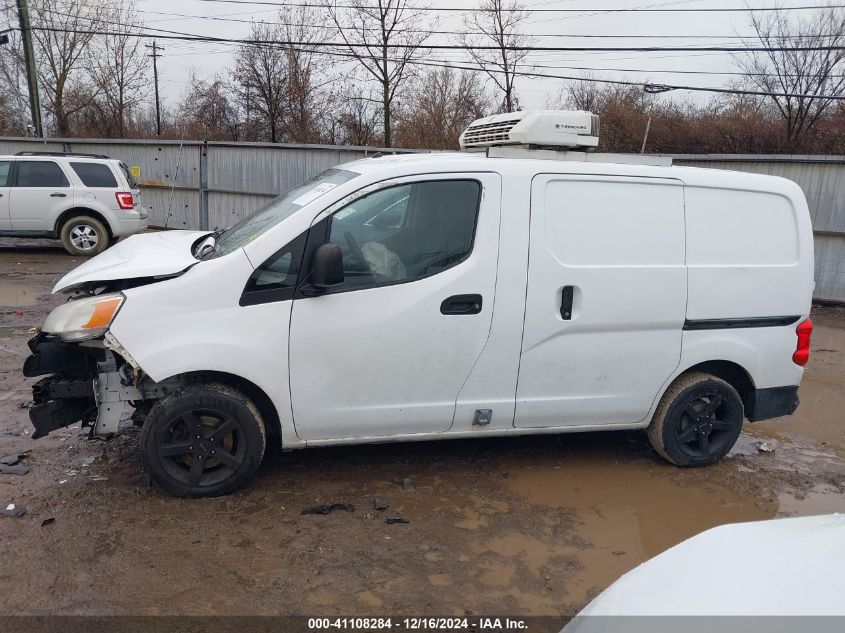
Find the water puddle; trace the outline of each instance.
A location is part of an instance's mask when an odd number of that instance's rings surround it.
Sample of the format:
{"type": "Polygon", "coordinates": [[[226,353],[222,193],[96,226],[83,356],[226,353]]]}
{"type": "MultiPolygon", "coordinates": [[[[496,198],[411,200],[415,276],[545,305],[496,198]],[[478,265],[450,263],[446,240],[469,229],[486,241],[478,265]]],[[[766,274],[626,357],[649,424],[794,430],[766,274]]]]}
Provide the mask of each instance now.
{"type": "Polygon", "coordinates": [[[845,496],[836,487],[826,484],[819,484],[809,491],[805,493],[786,492],[779,495],[779,516],[806,516],[839,513],[845,513],[845,496]]]}
{"type": "Polygon", "coordinates": [[[573,556],[582,566],[568,585],[567,601],[580,602],[589,599],[596,589],[605,587],[633,567],[697,533],[722,524],[771,518],[777,510],[777,505],[742,496],[717,483],[712,476],[695,477],[695,485],[678,483],[661,468],[643,464],[601,461],[588,456],[574,456],[559,464],[512,472],[506,482],[509,488],[533,504],[556,508],[574,519],[576,537],[568,543],[544,542],[524,534],[517,533],[484,544],[490,551],[518,553],[531,571],[537,573],[554,557],[573,556]]]}
{"type": "Polygon", "coordinates": [[[19,307],[33,305],[36,300],[36,294],[34,290],[29,287],[6,284],[0,284],[0,306],[9,307],[19,307]]]}

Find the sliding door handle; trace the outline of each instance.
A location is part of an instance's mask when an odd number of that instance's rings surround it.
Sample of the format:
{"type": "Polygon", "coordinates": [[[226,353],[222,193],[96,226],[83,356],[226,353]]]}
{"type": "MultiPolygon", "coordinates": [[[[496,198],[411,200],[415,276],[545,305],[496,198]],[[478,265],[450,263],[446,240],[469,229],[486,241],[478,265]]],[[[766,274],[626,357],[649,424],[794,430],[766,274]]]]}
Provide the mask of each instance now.
{"type": "Polygon", "coordinates": [[[53,192],[55,193],[50,194],[50,197],[59,198],[67,197],[65,196],[68,194],[57,192],[53,192]]]}
{"type": "Polygon", "coordinates": [[[564,286],[562,289],[562,293],[560,313],[563,320],[571,320],[572,315],[574,292],[574,286],[564,286]]]}
{"type": "Polygon", "coordinates": [[[481,312],[483,300],[481,294],[468,294],[464,295],[455,295],[446,299],[441,303],[440,310],[443,315],[470,315],[477,314],[481,312]]]}

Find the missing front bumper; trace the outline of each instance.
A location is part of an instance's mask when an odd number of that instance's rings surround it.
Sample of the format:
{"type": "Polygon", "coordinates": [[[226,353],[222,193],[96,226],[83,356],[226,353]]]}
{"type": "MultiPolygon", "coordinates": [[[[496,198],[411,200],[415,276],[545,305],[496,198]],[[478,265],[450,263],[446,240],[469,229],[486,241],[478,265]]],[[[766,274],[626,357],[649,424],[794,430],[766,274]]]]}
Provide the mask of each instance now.
{"type": "Polygon", "coordinates": [[[96,375],[98,357],[103,354],[95,348],[83,348],[77,344],[65,343],[56,338],[40,332],[27,343],[32,353],[24,362],[23,372],[26,377],[45,376],[32,386],[33,406],[29,411],[30,419],[35,429],[32,437],[37,440],[53,431],[90,418],[96,410],[96,405],[93,379],[96,375]]]}
{"type": "Polygon", "coordinates": [[[93,400],[89,402],[78,400],[57,399],[34,405],[29,411],[30,419],[35,429],[32,435],[33,440],[45,436],[51,432],[61,428],[69,426],[83,419],[94,410],[93,400]]]}

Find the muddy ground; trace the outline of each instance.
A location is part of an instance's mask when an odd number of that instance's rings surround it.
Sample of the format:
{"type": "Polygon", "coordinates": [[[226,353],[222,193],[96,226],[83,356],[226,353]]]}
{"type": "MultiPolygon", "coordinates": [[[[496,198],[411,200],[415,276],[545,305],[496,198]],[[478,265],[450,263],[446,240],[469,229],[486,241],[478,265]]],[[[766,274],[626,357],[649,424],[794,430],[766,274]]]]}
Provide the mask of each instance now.
{"type": "Polygon", "coordinates": [[[48,291],[62,274],[78,263],[53,242],[0,240],[0,454],[28,451],[25,476],[0,475],[0,504],[21,504],[28,512],[19,518],[0,517],[0,614],[457,614],[557,615],[574,613],[596,593],[637,564],[701,530],[727,522],[845,511],[845,310],[816,308],[812,358],[801,389],[802,406],[793,418],[747,426],[734,452],[720,464],[706,469],[680,470],[658,460],[641,433],[604,433],[320,449],[287,453],[265,461],[256,480],[246,489],[223,499],[177,500],[152,487],[141,467],[135,428],[129,425],[111,441],[90,440],[77,425],[33,442],[26,408],[30,384],[20,374],[30,334],[60,300],[48,291]],[[356,512],[302,517],[303,507],[330,502],[353,502],[356,512]],[[411,522],[387,526],[383,512],[372,510],[375,495],[411,522]],[[753,444],[770,441],[775,452],[762,454],[753,444]]]}

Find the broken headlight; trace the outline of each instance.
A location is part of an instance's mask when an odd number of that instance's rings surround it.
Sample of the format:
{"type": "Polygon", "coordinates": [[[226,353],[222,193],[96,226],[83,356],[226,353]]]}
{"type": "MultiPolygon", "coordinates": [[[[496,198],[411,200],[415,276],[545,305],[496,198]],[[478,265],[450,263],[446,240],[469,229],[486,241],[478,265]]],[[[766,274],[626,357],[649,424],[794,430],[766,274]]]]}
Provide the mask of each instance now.
{"type": "Polygon", "coordinates": [[[101,295],[72,300],[54,309],[48,316],[42,329],[45,333],[58,335],[63,341],[81,341],[104,335],[126,298],[120,292],[101,295]]]}

